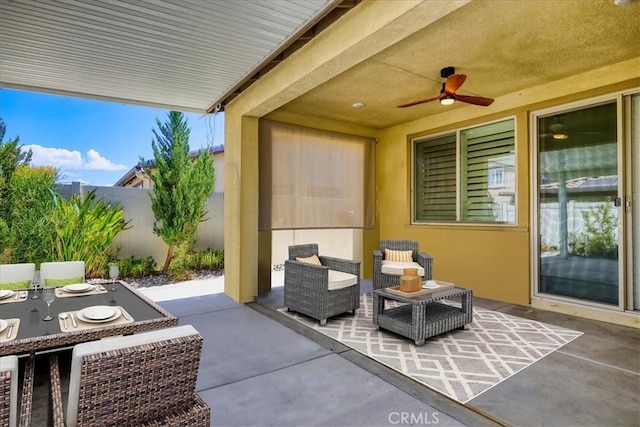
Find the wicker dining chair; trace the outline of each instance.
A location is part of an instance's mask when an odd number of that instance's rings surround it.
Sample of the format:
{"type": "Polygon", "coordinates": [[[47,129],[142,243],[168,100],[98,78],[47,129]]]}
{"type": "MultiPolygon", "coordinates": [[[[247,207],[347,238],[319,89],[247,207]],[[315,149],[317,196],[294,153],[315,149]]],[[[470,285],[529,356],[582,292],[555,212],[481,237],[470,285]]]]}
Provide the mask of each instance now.
{"type": "Polygon", "coordinates": [[[53,418],[53,426],[97,426],[149,425],[158,426],[210,426],[210,408],[195,391],[203,340],[202,336],[190,324],[175,327],[79,344],[74,347],[71,357],[66,415],[64,411],[58,356],[53,354],[49,359],[53,418]]]}
{"type": "Polygon", "coordinates": [[[18,263],[16,264],[0,264],[0,289],[4,290],[25,289],[31,287],[35,272],[35,263],[18,263]]]}
{"type": "Polygon", "coordinates": [[[78,283],[83,283],[85,276],[85,265],[84,261],[61,261],[57,262],[43,262],[40,266],[40,277],[41,285],[46,286],[59,286],[78,283]]]}
{"type": "Polygon", "coordinates": [[[0,425],[14,427],[17,425],[18,392],[18,357],[14,355],[0,358],[0,425]]]}
{"type": "Polygon", "coordinates": [[[360,300],[360,262],[318,255],[318,244],[289,245],[289,259],[285,261],[284,282],[284,305],[287,309],[301,313],[320,321],[320,325],[325,325],[329,317],[348,312],[354,313],[359,308],[360,300]],[[318,264],[309,263],[315,260],[318,264]]]}
{"type": "Polygon", "coordinates": [[[22,389],[19,389],[19,361],[17,356],[13,355],[0,357],[0,426],[6,426],[11,427],[31,425],[32,407],[34,383],[34,356],[30,356],[25,363],[24,370],[24,379],[22,382],[22,389]],[[20,413],[18,413],[18,404],[20,400],[20,413]]]}
{"type": "Polygon", "coordinates": [[[380,289],[400,285],[400,277],[404,268],[419,268],[419,275],[423,276],[422,280],[432,280],[433,258],[425,252],[420,252],[418,242],[413,240],[380,240],[380,249],[374,250],[373,281],[373,289],[380,289]],[[387,250],[394,251],[411,251],[411,260],[407,262],[388,262],[385,255],[387,250]]]}

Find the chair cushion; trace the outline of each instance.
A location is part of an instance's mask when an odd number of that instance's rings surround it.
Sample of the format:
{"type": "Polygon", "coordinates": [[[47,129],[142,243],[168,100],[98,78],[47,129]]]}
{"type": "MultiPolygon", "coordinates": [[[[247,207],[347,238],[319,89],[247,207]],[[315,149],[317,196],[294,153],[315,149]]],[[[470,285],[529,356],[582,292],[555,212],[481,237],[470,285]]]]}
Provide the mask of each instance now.
{"type": "Polygon", "coordinates": [[[0,284],[0,289],[5,290],[25,289],[30,287],[31,283],[31,280],[24,280],[26,281],[22,281],[11,283],[6,283],[0,284]]]}
{"type": "Polygon", "coordinates": [[[32,281],[35,273],[35,263],[20,263],[18,264],[0,264],[0,289],[11,289],[26,288],[30,287],[32,281]]]}
{"type": "Polygon", "coordinates": [[[328,274],[328,291],[341,289],[352,286],[357,284],[358,280],[357,276],[352,274],[334,270],[329,269],[328,274]]]}
{"type": "Polygon", "coordinates": [[[81,275],[80,277],[76,277],[61,279],[57,279],[49,278],[45,279],[45,285],[48,286],[60,286],[74,284],[82,283],[83,282],[83,278],[81,275]]]}
{"type": "Polygon", "coordinates": [[[84,356],[123,349],[130,347],[137,346],[198,334],[198,333],[192,325],[184,325],[180,326],[162,329],[130,335],[110,338],[78,344],[74,347],[72,354],[66,420],[67,427],[73,427],[77,426],[79,390],[80,387],[82,360],[84,356]]]}
{"type": "Polygon", "coordinates": [[[424,277],[425,273],[424,268],[415,262],[399,262],[383,260],[382,262],[381,271],[383,274],[396,275],[402,275],[405,268],[415,268],[418,270],[417,273],[420,276],[424,277]]]}
{"type": "Polygon", "coordinates": [[[317,255],[313,255],[309,257],[296,257],[296,261],[316,265],[322,265],[317,255]]]}
{"type": "MultiPolygon", "coordinates": [[[[10,417],[9,426],[13,427],[17,426],[18,396],[18,384],[19,368],[18,357],[14,355],[0,357],[0,372],[11,371],[11,383],[9,397],[10,404],[9,417],[10,417]]],[[[1,398],[4,399],[5,395],[1,398]]]]}
{"type": "Polygon", "coordinates": [[[389,261],[400,262],[413,262],[413,252],[410,250],[403,251],[395,250],[385,249],[385,260],[389,261]]]}

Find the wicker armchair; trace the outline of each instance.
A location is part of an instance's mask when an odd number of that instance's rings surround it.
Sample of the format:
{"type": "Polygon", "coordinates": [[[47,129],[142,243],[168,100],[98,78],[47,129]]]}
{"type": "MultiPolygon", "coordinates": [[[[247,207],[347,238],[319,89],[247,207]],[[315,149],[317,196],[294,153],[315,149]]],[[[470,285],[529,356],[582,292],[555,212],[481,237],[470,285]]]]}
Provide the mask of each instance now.
{"type": "Polygon", "coordinates": [[[425,252],[420,252],[418,246],[418,242],[411,240],[381,240],[380,245],[380,249],[374,251],[373,280],[373,289],[380,289],[399,285],[400,281],[401,267],[397,273],[389,274],[383,273],[383,264],[385,251],[386,249],[398,251],[412,251],[412,260],[413,266],[408,264],[403,267],[418,267],[424,270],[423,280],[432,280],[433,258],[425,252]]]}
{"type": "Polygon", "coordinates": [[[49,358],[53,419],[53,426],[62,426],[65,419],[67,427],[82,426],[121,426],[126,425],[147,426],[210,426],[210,409],[195,391],[203,339],[191,324],[137,334],[84,343],[75,346],[71,358],[66,414],[63,414],[63,405],[58,364],[58,356],[54,355],[49,358]]]}
{"type": "Polygon", "coordinates": [[[325,325],[328,318],[349,311],[353,313],[359,308],[360,298],[360,262],[323,256],[318,255],[318,244],[306,244],[289,246],[289,259],[285,261],[284,286],[284,304],[286,308],[306,315],[320,321],[320,325],[325,325]],[[322,265],[316,265],[306,262],[298,261],[297,258],[307,258],[316,255],[322,265]]]}

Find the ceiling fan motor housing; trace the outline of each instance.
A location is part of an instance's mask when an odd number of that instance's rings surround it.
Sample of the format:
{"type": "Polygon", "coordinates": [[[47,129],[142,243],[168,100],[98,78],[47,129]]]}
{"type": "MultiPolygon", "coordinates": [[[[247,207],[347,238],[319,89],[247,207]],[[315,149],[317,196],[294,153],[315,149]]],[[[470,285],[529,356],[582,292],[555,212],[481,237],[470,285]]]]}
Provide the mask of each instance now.
{"type": "Polygon", "coordinates": [[[450,67],[446,67],[441,69],[441,77],[446,79],[447,78],[452,75],[455,74],[455,67],[451,66],[450,67]]]}

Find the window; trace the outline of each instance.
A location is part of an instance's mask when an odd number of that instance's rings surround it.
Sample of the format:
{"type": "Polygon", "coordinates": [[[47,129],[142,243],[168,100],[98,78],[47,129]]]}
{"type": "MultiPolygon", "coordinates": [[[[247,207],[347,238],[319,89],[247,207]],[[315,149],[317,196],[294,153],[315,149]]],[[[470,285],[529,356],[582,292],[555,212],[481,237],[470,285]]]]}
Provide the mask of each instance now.
{"type": "Polygon", "coordinates": [[[419,222],[459,222],[515,224],[515,119],[510,119],[461,130],[444,135],[415,141],[414,160],[414,221],[419,222]]]}
{"type": "Polygon", "coordinates": [[[495,167],[488,170],[488,182],[489,188],[496,188],[504,186],[504,167],[495,168],[495,167]]]}

